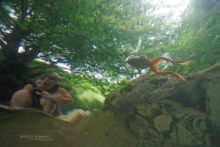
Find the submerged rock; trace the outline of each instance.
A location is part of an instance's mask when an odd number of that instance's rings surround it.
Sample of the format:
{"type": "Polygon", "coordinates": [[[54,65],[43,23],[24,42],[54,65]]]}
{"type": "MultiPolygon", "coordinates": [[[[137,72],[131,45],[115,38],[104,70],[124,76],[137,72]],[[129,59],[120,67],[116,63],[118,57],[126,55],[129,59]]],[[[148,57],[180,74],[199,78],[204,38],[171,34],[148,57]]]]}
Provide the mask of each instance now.
{"type": "Polygon", "coordinates": [[[186,76],[187,81],[181,81],[175,78],[161,75],[144,75],[132,81],[128,86],[109,96],[105,103],[105,108],[113,111],[116,113],[120,113],[124,109],[126,105],[131,105],[135,106],[136,112],[133,116],[138,115],[149,122],[148,128],[142,126],[143,130],[135,132],[134,129],[141,130],[140,125],[133,123],[131,128],[132,132],[142,134],[136,139],[140,146],[215,146],[219,146],[220,142],[218,138],[220,137],[220,118],[218,114],[220,111],[220,65],[214,65],[216,66],[202,72],[201,72],[186,76]],[[153,138],[145,137],[147,133],[146,129],[156,130],[158,142],[155,142],[153,138]]]}
{"type": "Polygon", "coordinates": [[[148,121],[141,117],[137,115],[136,116],[135,120],[133,120],[129,122],[129,126],[131,130],[134,134],[136,137],[144,137],[146,133],[146,132],[150,127],[150,125],[148,121]]]}
{"type": "Polygon", "coordinates": [[[157,130],[161,132],[165,131],[169,131],[171,128],[172,118],[168,115],[163,114],[161,115],[160,115],[156,117],[153,119],[154,125],[154,126],[157,130]]]}
{"type": "Polygon", "coordinates": [[[127,86],[112,94],[106,99],[104,107],[91,113],[90,115],[75,114],[70,115],[78,118],[67,118],[75,122],[67,122],[33,109],[22,109],[0,108],[0,142],[1,146],[29,146],[36,147],[40,146],[85,147],[160,147],[190,147],[194,146],[209,147],[220,146],[220,118],[219,114],[220,110],[220,65],[209,69],[209,70],[186,76],[187,81],[182,81],[174,77],[165,75],[150,75],[146,74],[134,80],[127,86]]]}
{"type": "Polygon", "coordinates": [[[136,144],[136,139],[129,131],[125,126],[125,125],[116,119],[111,111],[103,111],[99,110],[94,112],[90,115],[72,123],[66,122],[47,114],[43,112],[32,109],[13,109],[2,107],[0,107],[0,146],[5,147],[23,147],[27,146],[34,147],[51,147],[49,146],[58,147],[111,147],[115,146],[122,147],[128,146],[129,147],[134,147],[136,144]]]}

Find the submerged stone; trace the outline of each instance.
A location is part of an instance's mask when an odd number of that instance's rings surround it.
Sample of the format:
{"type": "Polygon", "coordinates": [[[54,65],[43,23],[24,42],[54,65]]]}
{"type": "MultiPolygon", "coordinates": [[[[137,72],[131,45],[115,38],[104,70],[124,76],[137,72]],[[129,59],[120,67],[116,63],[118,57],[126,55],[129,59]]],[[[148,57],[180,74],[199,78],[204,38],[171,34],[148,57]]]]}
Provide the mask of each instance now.
{"type": "Polygon", "coordinates": [[[132,132],[134,132],[135,136],[140,137],[144,137],[145,134],[147,130],[150,126],[150,123],[149,125],[148,121],[141,117],[137,115],[134,117],[136,117],[134,121],[133,119],[129,124],[129,126],[132,132]]]}
{"type": "Polygon", "coordinates": [[[162,114],[163,115],[160,115],[156,117],[153,119],[154,125],[157,130],[161,132],[165,131],[169,131],[171,126],[172,120],[172,118],[170,116],[162,114]]]}

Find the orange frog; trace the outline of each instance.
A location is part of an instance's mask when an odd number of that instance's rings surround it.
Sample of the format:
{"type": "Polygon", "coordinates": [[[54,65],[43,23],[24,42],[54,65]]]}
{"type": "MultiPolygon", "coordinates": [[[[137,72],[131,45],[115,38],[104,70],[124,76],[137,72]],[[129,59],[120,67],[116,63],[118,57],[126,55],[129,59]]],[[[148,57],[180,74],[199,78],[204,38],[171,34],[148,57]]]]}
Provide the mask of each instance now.
{"type": "Polygon", "coordinates": [[[156,66],[156,64],[160,62],[161,60],[165,60],[164,61],[173,63],[178,64],[186,64],[191,62],[191,60],[182,60],[174,61],[168,58],[162,57],[150,59],[149,60],[146,56],[142,55],[140,56],[138,56],[128,57],[127,63],[133,67],[138,69],[138,72],[140,76],[141,74],[141,69],[143,69],[148,67],[157,74],[171,74],[183,80],[185,80],[185,78],[179,74],[174,72],[164,71],[159,71],[156,66]]]}

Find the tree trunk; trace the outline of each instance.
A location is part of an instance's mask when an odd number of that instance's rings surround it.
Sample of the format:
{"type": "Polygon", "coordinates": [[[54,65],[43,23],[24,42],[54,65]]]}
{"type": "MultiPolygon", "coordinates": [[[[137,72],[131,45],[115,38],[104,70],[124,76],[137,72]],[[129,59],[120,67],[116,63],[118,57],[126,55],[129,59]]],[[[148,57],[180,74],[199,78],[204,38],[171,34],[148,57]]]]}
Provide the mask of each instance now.
{"type": "Polygon", "coordinates": [[[25,76],[26,75],[31,75],[27,73],[30,71],[28,70],[27,69],[27,64],[29,63],[36,57],[37,53],[36,52],[34,56],[33,50],[29,53],[30,52],[19,53],[18,50],[21,43],[24,38],[25,40],[30,33],[30,31],[23,30],[18,26],[17,26],[12,30],[13,31],[9,34],[4,35],[4,41],[1,40],[1,44],[4,57],[3,61],[0,65],[0,76],[1,74],[0,83],[1,88],[0,91],[0,101],[9,100],[14,91],[18,90],[18,89],[23,87],[25,83],[29,82],[25,76]]]}

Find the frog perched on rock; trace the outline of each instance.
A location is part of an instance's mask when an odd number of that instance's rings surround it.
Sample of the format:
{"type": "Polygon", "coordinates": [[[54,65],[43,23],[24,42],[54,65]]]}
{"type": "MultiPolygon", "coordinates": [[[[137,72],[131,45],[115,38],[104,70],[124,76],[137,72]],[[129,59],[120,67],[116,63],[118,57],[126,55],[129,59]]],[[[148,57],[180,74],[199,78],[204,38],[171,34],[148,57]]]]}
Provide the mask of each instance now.
{"type": "Polygon", "coordinates": [[[191,62],[191,60],[182,60],[174,61],[168,58],[162,57],[150,59],[149,60],[146,56],[142,55],[140,56],[135,56],[129,57],[128,56],[127,63],[133,67],[138,69],[138,72],[140,76],[141,74],[141,69],[148,68],[148,67],[157,74],[171,74],[182,80],[185,80],[185,78],[179,74],[175,72],[163,71],[159,71],[156,66],[156,64],[160,62],[161,60],[165,60],[164,61],[173,63],[178,64],[186,64],[191,62]]]}

